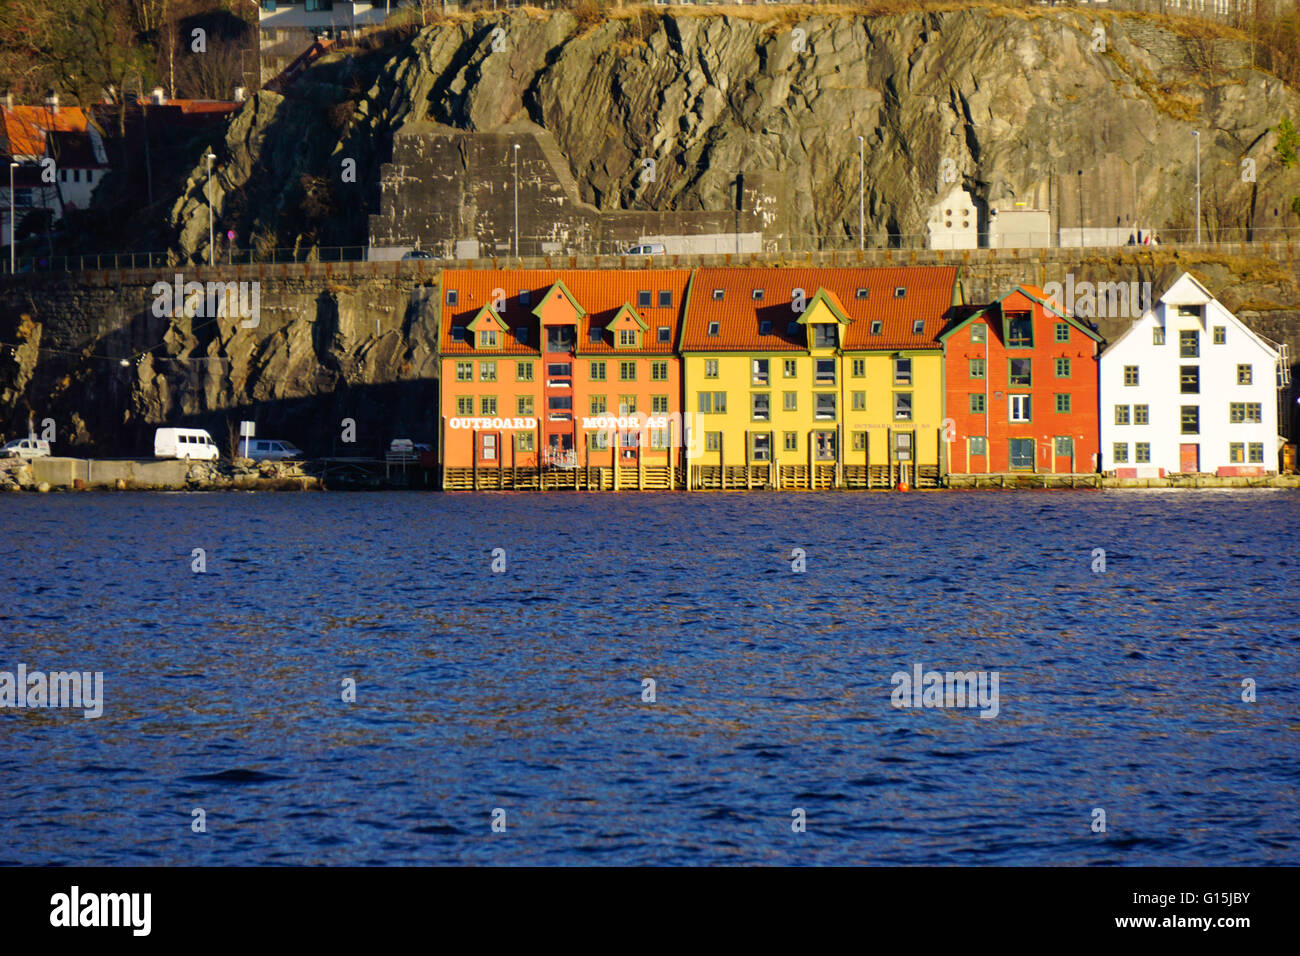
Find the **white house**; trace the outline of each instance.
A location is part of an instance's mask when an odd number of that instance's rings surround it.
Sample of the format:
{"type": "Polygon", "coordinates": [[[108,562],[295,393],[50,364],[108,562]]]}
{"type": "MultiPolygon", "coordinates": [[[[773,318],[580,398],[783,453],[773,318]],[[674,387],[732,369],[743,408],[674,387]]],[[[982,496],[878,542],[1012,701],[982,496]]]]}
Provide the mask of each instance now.
{"type": "Polygon", "coordinates": [[[1107,348],[1100,358],[1100,426],[1102,470],[1124,477],[1156,477],[1163,473],[1261,474],[1277,471],[1280,441],[1277,430],[1280,350],[1238,320],[1189,274],[1183,273],[1156,303],[1107,348]]]}

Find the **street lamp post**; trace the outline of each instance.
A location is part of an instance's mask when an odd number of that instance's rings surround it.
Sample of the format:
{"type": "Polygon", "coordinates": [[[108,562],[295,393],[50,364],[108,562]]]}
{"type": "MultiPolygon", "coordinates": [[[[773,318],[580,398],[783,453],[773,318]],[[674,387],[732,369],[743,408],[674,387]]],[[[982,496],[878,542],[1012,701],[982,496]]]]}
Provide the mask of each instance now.
{"type": "Polygon", "coordinates": [[[1198,130],[1193,132],[1196,139],[1196,241],[1198,245],[1201,243],[1201,183],[1200,160],[1200,131],[1198,130]]]}
{"type": "Polygon", "coordinates": [[[859,145],[860,158],[859,156],[859,168],[860,178],[859,189],[859,248],[861,252],[864,248],[864,138],[860,134],[857,138],[859,145]]]}
{"type": "Polygon", "coordinates": [[[1086,247],[1085,228],[1084,201],[1083,196],[1083,170],[1079,168],[1078,173],[1080,216],[1080,226],[1081,248],[1086,247]]]}
{"type": "Polygon", "coordinates": [[[209,264],[211,267],[214,263],[214,229],[212,203],[210,187],[211,183],[212,165],[215,155],[209,150],[205,157],[207,164],[207,179],[205,191],[208,205],[209,233],[209,264]]]}
{"type": "Polygon", "coordinates": [[[11,161],[9,165],[10,191],[10,233],[9,240],[11,256],[11,275],[16,274],[16,225],[14,171],[18,168],[18,163],[11,161]]]}
{"type": "Polygon", "coordinates": [[[518,155],[519,145],[517,142],[513,147],[514,200],[514,228],[513,232],[514,244],[514,257],[517,259],[519,255],[518,234],[518,155]]]}

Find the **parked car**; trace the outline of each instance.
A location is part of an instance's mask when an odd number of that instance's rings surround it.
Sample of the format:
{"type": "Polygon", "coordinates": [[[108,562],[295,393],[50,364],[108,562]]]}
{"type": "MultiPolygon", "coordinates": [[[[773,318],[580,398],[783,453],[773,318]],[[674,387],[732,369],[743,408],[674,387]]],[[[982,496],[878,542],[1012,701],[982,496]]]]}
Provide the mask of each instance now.
{"type": "Polygon", "coordinates": [[[220,455],[216,444],[209,433],[203,429],[177,428],[158,428],[155,433],[154,448],[155,458],[166,458],[206,460],[216,460],[220,455]]]}
{"type": "Polygon", "coordinates": [[[414,249],[405,253],[402,257],[403,260],[408,260],[421,259],[430,260],[436,258],[433,254],[425,250],[418,249],[414,249]]]}
{"type": "Polygon", "coordinates": [[[255,460],[273,460],[300,459],[304,457],[304,453],[291,443],[283,440],[254,438],[242,440],[240,446],[241,456],[255,460]]]}
{"type": "Polygon", "coordinates": [[[30,438],[12,440],[0,447],[0,458],[18,457],[28,459],[39,457],[51,456],[50,445],[49,441],[30,438]]]}
{"type": "Polygon", "coordinates": [[[665,245],[657,243],[651,243],[634,246],[626,250],[625,255],[641,256],[665,255],[665,245]]]}

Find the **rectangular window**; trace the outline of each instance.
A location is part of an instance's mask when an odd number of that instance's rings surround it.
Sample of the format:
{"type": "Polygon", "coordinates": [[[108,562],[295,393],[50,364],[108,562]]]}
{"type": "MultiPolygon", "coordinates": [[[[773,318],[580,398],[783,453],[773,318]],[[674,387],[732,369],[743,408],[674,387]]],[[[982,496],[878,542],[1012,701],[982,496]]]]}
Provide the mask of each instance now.
{"type": "Polygon", "coordinates": [[[969,377],[973,379],[983,379],[986,374],[986,366],[984,358],[974,358],[969,360],[969,377]]]}
{"type": "Polygon", "coordinates": [[[471,362],[456,362],[456,380],[460,382],[473,381],[473,367],[471,362]]]}
{"type": "Polygon", "coordinates": [[[1180,391],[1184,394],[1199,394],[1200,390],[1199,385],[1199,366],[1181,366],[1180,373],[1180,391]]]}
{"type": "Polygon", "coordinates": [[[517,447],[519,452],[534,452],[534,434],[530,431],[522,431],[517,433],[517,447]]]}
{"type": "Polygon", "coordinates": [[[1126,365],[1124,368],[1124,386],[1135,386],[1139,385],[1139,367],[1135,365],[1126,365]]]}
{"type": "Polygon", "coordinates": [[[534,400],[533,396],[517,396],[517,410],[516,414],[522,416],[531,416],[534,412],[534,400]]]}
{"type": "Polygon", "coordinates": [[[1226,344],[1226,327],[1222,326],[1214,326],[1212,330],[1213,338],[1213,344],[1219,345],[1226,344]]]}
{"type": "Polygon", "coordinates": [[[815,393],[815,417],[820,420],[834,419],[836,416],[836,395],[832,393],[815,393]]]}
{"type": "Polygon", "coordinates": [[[1071,395],[1067,393],[1057,393],[1055,396],[1055,409],[1057,413],[1066,414],[1071,412],[1071,395]]]}
{"type": "Polygon", "coordinates": [[[1152,330],[1152,341],[1154,346],[1163,346],[1165,343],[1165,331],[1163,327],[1159,326],[1155,326],[1152,330]]]}
{"type": "Polygon", "coordinates": [[[1150,463],[1150,443],[1146,442],[1139,442],[1135,444],[1135,461],[1138,463],[1150,463]]]}
{"type": "Polygon", "coordinates": [[[756,433],[751,436],[751,461],[764,462],[771,460],[771,437],[769,433],[756,433]]]}
{"type": "Polygon", "coordinates": [[[835,359],[817,359],[815,363],[815,380],[816,384],[835,384],[835,359]]]}
{"type": "Polygon", "coordinates": [[[607,397],[604,395],[592,395],[590,398],[590,414],[595,415],[604,414],[607,410],[607,397]]]}
{"type": "Polygon", "coordinates": [[[1261,465],[1264,461],[1264,447],[1263,443],[1249,443],[1249,462],[1261,465]]]}
{"type": "Polygon", "coordinates": [[[650,290],[639,290],[637,294],[637,308],[642,309],[649,308],[652,303],[652,294],[650,290]]]}
{"type": "Polygon", "coordinates": [[[637,332],[633,329],[623,329],[619,331],[619,343],[620,347],[635,347],[637,343],[637,332]]]}
{"type": "Polygon", "coordinates": [[[852,359],[851,370],[852,377],[857,378],[861,378],[865,377],[865,359],[856,358],[852,359]]]}
{"type": "Polygon", "coordinates": [[[1032,316],[1027,313],[1008,313],[1006,317],[1008,330],[1008,346],[1014,348],[1032,348],[1033,341],[1032,316]]]}
{"type": "Polygon", "coordinates": [[[1137,404],[1133,406],[1133,423],[1136,425],[1145,425],[1149,424],[1149,405],[1145,404],[1137,404]]]}
{"type": "Polygon", "coordinates": [[[521,361],[516,363],[516,381],[533,381],[534,376],[533,371],[533,363],[529,361],[521,361]]]}
{"type": "Polygon", "coordinates": [[[1180,358],[1199,357],[1199,334],[1198,330],[1193,329],[1180,331],[1180,358]]]}
{"type": "Polygon", "coordinates": [[[1262,423],[1262,403],[1230,403],[1230,423],[1262,423]]]}
{"type": "Polygon", "coordinates": [[[1033,470],[1035,465],[1035,443],[1033,439],[1009,439],[1010,465],[1013,470],[1033,470]]]}
{"type": "Polygon", "coordinates": [[[1010,359],[1008,384],[1012,387],[1032,387],[1032,359],[1010,359]]]}
{"type": "Polygon", "coordinates": [[[547,366],[547,377],[552,379],[561,378],[567,379],[572,377],[572,367],[571,363],[549,363],[547,366]]]}
{"type": "Polygon", "coordinates": [[[720,450],[721,444],[721,432],[705,432],[705,445],[706,451],[716,452],[720,450]]]}
{"type": "Polygon", "coordinates": [[[899,385],[908,385],[912,384],[912,358],[897,357],[894,361],[894,384],[899,385]]]}
{"type": "Polygon", "coordinates": [[[715,413],[726,413],[726,392],[713,392],[713,409],[715,413]]]}
{"type": "Polygon", "coordinates": [[[1249,385],[1253,384],[1253,366],[1249,364],[1237,364],[1237,384],[1242,385],[1249,385]]]}
{"type": "Polygon", "coordinates": [[[837,344],[838,323],[818,323],[813,326],[813,348],[834,348],[837,344]]]}
{"type": "Polygon", "coordinates": [[[1128,443],[1114,443],[1112,450],[1112,461],[1117,464],[1124,464],[1128,463],[1128,443]]]}
{"type": "Polygon", "coordinates": [[[982,393],[973,393],[969,395],[969,411],[974,414],[983,414],[986,410],[986,396],[982,393]]]}
{"type": "Polygon", "coordinates": [[[593,450],[604,450],[608,449],[608,432],[601,430],[590,433],[590,438],[593,450]]]}
{"type": "Polygon", "coordinates": [[[1031,422],[1031,395],[1009,395],[1010,410],[1008,419],[1013,422],[1031,422]]]}
{"type": "Polygon", "coordinates": [[[791,391],[785,391],[783,394],[783,411],[797,411],[797,392],[791,391]]]}
{"type": "Polygon", "coordinates": [[[1055,325],[1055,343],[1068,343],[1070,330],[1068,323],[1058,321],[1055,325]]]}
{"type": "Polygon", "coordinates": [[[480,346],[485,347],[496,347],[498,343],[497,334],[497,330],[493,329],[483,329],[480,333],[480,346]]]}
{"type": "Polygon", "coordinates": [[[632,361],[619,362],[620,368],[620,381],[636,381],[636,362],[632,361]]]}
{"type": "Polygon", "coordinates": [[[894,421],[911,421],[913,408],[912,399],[912,394],[904,392],[896,392],[894,395],[894,421]]]}
{"type": "Polygon", "coordinates": [[[851,433],[851,450],[855,452],[862,452],[866,450],[867,446],[867,433],[862,431],[856,431],[851,433]]]}
{"type": "Polygon", "coordinates": [[[655,361],[651,363],[651,381],[668,381],[668,362],[664,361],[655,361]]]}
{"type": "Polygon", "coordinates": [[[1180,417],[1182,434],[1199,434],[1199,406],[1191,406],[1185,405],[1181,407],[1181,415],[1180,417]]]}
{"type": "Polygon", "coordinates": [[[873,336],[878,336],[882,334],[883,328],[883,320],[872,320],[870,327],[870,334],[873,336]]]}
{"type": "Polygon", "coordinates": [[[765,392],[751,393],[751,416],[753,421],[770,421],[770,394],[765,392]]]}
{"type": "Polygon", "coordinates": [[[671,308],[673,303],[673,295],[671,290],[660,290],[658,293],[658,306],[661,308],[671,308]]]}
{"type": "Polygon", "coordinates": [[[589,328],[589,343],[601,343],[603,340],[603,329],[600,327],[593,324],[589,328]]]}
{"type": "Polygon", "coordinates": [[[653,414],[667,414],[669,410],[669,400],[667,395],[656,395],[651,398],[652,403],[651,410],[653,414]]]}
{"type": "Polygon", "coordinates": [[[606,363],[603,361],[598,361],[592,360],[589,367],[590,379],[593,381],[606,381],[606,363]]]}
{"type": "Polygon", "coordinates": [[[720,333],[720,323],[717,321],[710,321],[707,325],[707,330],[706,334],[710,337],[718,337],[720,333]]]}
{"type": "Polygon", "coordinates": [[[797,432],[787,431],[784,434],[784,449],[787,451],[798,451],[798,437],[797,432]]]}
{"type": "Polygon", "coordinates": [[[752,384],[761,385],[767,385],[769,381],[769,359],[752,359],[752,384]]]}
{"type": "Polygon", "coordinates": [[[660,343],[667,344],[671,342],[671,336],[670,327],[666,326],[659,326],[657,329],[657,341],[660,343]]]}
{"type": "Polygon", "coordinates": [[[1114,425],[1129,425],[1131,422],[1131,406],[1127,405],[1114,405],[1114,425]]]}
{"type": "Polygon", "coordinates": [[[969,438],[969,454],[972,456],[983,456],[987,455],[987,438],[983,436],[974,436],[969,438]]]}
{"type": "Polygon", "coordinates": [[[465,396],[457,397],[457,414],[464,416],[473,414],[473,397],[465,396]]]}
{"type": "Polygon", "coordinates": [[[1073,439],[1069,437],[1061,437],[1059,436],[1054,439],[1054,452],[1057,457],[1070,457],[1073,453],[1073,439]]]}
{"type": "Polygon", "coordinates": [[[446,304],[450,306],[456,306],[458,303],[458,291],[453,289],[448,289],[446,295],[446,304]]]}
{"type": "Polygon", "coordinates": [[[1067,358],[1056,358],[1054,363],[1055,367],[1055,377],[1060,378],[1071,378],[1071,359],[1067,358]]]}
{"type": "Polygon", "coordinates": [[[485,416],[497,414],[497,398],[494,396],[482,396],[480,399],[480,414],[485,416]]]}
{"type": "Polygon", "coordinates": [[[618,414],[622,416],[636,413],[637,409],[637,396],[634,394],[620,394],[618,397],[618,414]]]}
{"type": "Polygon", "coordinates": [[[981,344],[986,342],[986,334],[987,330],[985,325],[977,323],[971,326],[970,333],[970,341],[974,344],[981,344]]]}
{"type": "Polygon", "coordinates": [[[865,411],[866,407],[866,391],[855,391],[851,393],[851,408],[855,411],[865,411]]]}
{"type": "Polygon", "coordinates": [[[1229,448],[1229,460],[1231,464],[1245,464],[1245,443],[1230,443],[1229,448]]]}
{"type": "Polygon", "coordinates": [[[548,409],[555,411],[571,411],[573,407],[573,401],[572,396],[553,396],[548,399],[548,409]]]}
{"type": "Polygon", "coordinates": [[[785,378],[793,378],[797,376],[797,361],[793,359],[788,359],[783,361],[783,373],[785,378]]]}
{"type": "Polygon", "coordinates": [[[719,372],[719,364],[717,359],[707,359],[704,363],[704,377],[707,379],[714,379],[718,378],[719,372]]]}
{"type": "Polygon", "coordinates": [[[669,429],[650,429],[650,446],[652,450],[663,450],[669,448],[669,429]]]}
{"type": "Polygon", "coordinates": [[[484,361],[480,363],[480,381],[489,382],[495,382],[497,379],[497,363],[494,361],[484,361]]]}

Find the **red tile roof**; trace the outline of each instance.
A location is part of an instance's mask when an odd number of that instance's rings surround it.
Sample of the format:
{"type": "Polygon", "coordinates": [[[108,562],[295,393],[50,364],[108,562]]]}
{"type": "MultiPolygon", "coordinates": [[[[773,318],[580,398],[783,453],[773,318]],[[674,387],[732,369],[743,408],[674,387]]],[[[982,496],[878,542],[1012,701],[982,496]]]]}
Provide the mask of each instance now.
{"type": "Polygon", "coordinates": [[[586,312],[577,327],[575,349],[580,354],[629,353],[673,354],[691,270],[685,269],[627,270],[485,270],[450,270],[443,272],[440,348],[445,355],[539,354],[539,321],[532,311],[555,282],[561,280],[586,312]],[[452,340],[451,329],[465,327],[483,306],[494,303],[494,289],[505,290],[506,302],[503,317],[512,330],[499,350],[476,350],[469,342],[452,340]],[[649,327],[639,350],[614,349],[607,338],[596,344],[589,340],[590,325],[605,326],[624,305],[631,305],[649,327]],[[672,292],[672,307],[658,307],[660,291],[672,292]],[[637,293],[650,291],[652,305],[645,307],[637,305],[637,293]],[[658,342],[657,328],[665,326],[670,329],[668,342],[658,342]],[[527,327],[527,345],[519,343],[517,329],[527,327]],[[447,305],[447,292],[457,292],[457,305],[447,305]],[[527,304],[520,302],[520,290],[529,292],[527,304]]]}
{"type": "Polygon", "coordinates": [[[0,134],[3,138],[1,151],[13,156],[45,156],[45,136],[47,131],[71,132],[86,132],[88,118],[82,108],[61,106],[56,111],[43,106],[20,106],[10,108],[0,108],[0,134]]]}
{"type": "Polygon", "coordinates": [[[851,320],[843,337],[845,351],[941,348],[936,336],[945,328],[955,298],[958,271],[956,267],[846,268],[731,268],[696,269],[682,343],[683,351],[796,351],[806,349],[806,334],[803,325],[792,332],[789,325],[800,317],[791,306],[793,290],[803,289],[805,303],[810,302],[819,289],[824,289],[851,320]],[[760,334],[760,321],[771,321],[771,334],[760,334]],[[710,322],[718,322],[718,335],[707,334],[710,322]],[[880,320],[880,334],[871,334],[872,321],[880,320]],[[914,332],[914,321],[922,320],[921,333],[914,332]],[[762,300],[753,299],[755,289],[762,289],[762,300]],[[866,298],[858,298],[858,289],[866,289],[866,298]],[[905,289],[903,296],[895,296],[896,289],[905,289]],[[722,291],[722,299],[715,298],[715,290],[722,291]]]}

